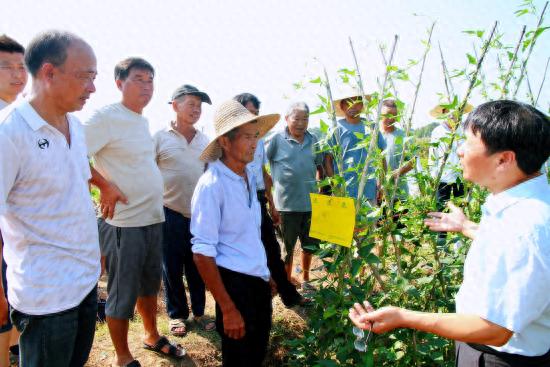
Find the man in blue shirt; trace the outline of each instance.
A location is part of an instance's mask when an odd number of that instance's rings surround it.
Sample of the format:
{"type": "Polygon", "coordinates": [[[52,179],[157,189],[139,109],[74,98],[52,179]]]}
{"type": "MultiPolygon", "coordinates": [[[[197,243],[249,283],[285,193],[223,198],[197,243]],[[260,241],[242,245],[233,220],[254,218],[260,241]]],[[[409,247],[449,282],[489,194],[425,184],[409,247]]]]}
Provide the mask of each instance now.
{"type": "Polygon", "coordinates": [[[457,366],[464,367],[492,365],[505,366],[550,366],[550,241],[550,186],[540,169],[550,155],[550,122],[547,116],[529,105],[513,101],[502,100],[485,103],[476,108],[465,122],[466,141],[458,150],[464,178],[488,189],[491,193],[483,206],[481,222],[477,224],[468,220],[459,208],[450,203],[451,213],[430,213],[431,218],[424,221],[432,230],[459,232],[473,240],[464,265],[464,279],[456,298],[456,313],[445,314],[416,312],[396,307],[384,307],[376,310],[366,301],[350,309],[350,317],[356,326],[382,333],[402,327],[433,333],[457,341],[457,366]]]}
{"type": "Polygon", "coordinates": [[[200,178],[193,195],[191,207],[191,228],[194,260],[205,283],[216,301],[216,328],[222,339],[222,352],[223,366],[261,366],[266,353],[271,325],[272,308],[271,303],[270,274],[267,264],[266,253],[261,241],[261,214],[256,189],[256,182],[251,169],[247,166],[253,159],[258,139],[274,126],[280,118],[278,114],[259,116],[254,115],[238,102],[232,100],[220,105],[215,114],[214,121],[216,136],[199,157],[209,163],[207,171],[200,178]]]}

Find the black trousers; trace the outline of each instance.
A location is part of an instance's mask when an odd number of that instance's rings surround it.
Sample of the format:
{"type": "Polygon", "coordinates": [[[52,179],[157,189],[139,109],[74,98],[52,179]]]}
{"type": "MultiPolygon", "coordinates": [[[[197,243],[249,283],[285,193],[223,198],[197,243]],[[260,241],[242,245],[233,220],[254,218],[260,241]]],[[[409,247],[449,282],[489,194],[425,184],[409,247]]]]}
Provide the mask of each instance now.
{"type": "Polygon", "coordinates": [[[232,339],[224,334],[223,315],[220,306],[216,303],[216,326],[222,340],[222,358],[224,367],[261,367],[266,354],[271,326],[272,307],[271,300],[271,291],[269,283],[260,278],[236,272],[220,267],[219,271],[225,288],[242,317],[244,321],[246,334],[242,339],[232,339]]]}
{"type": "Polygon", "coordinates": [[[495,351],[485,346],[477,346],[477,348],[487,350],[485,351],[475,349],[467,343],[460,342],[456,342],[456,367],[532,367],[530,366],[546,367],[550,366],[550,351],[543,356],[533,357],[528,357],[495,351]]]}
{"type": "Polygon", "coordinates": [[[262,222],[261,225],[261,239],[266,252],[267,261],[271,276],[277,287],[277,290],[285,306],[291,307],[299,303],[301,297],[296,288],[288,279],[286,272],[284,263],[281,257],[281,249],[276,237],[273,222],[267,211],[267,201],[263,190],[258,192],[258,197],[261,207],[262,222]]]}
{"type": "Polygon", "coordinates": [[[451,196],[456,197],[463,196],[465,192],[464,189],[464,185],[461,183],[447,183],[441,182],[438,187],[437,198],[437,206],[440,211],[444,209],[446,205],[446,203],[450,200],[451,196]]]}

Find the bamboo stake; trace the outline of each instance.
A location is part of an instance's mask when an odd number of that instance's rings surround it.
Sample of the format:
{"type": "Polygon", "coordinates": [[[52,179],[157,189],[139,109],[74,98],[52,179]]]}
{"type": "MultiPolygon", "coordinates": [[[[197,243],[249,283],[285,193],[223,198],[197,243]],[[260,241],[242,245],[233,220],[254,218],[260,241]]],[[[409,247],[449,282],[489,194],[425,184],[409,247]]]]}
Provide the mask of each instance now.
{"type": "Polygon", "coordinates": [[[546,76],[548,69],[550,61],[550,56],[547,60],[547,61],[542,81],[540,85],[534,105],[535,108],[538,104],[538,101],[544,84],[546,79],[546,76]]]}
{"type": "Polygon", "coordinates": [[[508,92],[507,88],[513,72],[513,67],[516,61],[519,49],[521,45],[521,43],[525,34],[526,29],[526,25],[524,25],[519,39],[516,45],[516,46],[513,57],[510,63],[509,69],[504,80],[503,86],[502,87],[502,91],[501,98],[505,98],[508,94],[508,92]]]}
{"type": "MultiPolygon", "coordinates": [[[[526,71],[527,64],[535,44],[538,37],[536,37],[533,34],[533,38],[530,45],[526,58],[523,60],[520,73],[514,94],[513,95],[513,99],[515,99],[520,87],[523,80],[524,75],[526,71]]],[[[534,32],[539,29],[542,23],[546,9],[549,3],[548,1],[547,1],[542,11],[536,28],[534,32]]]]}

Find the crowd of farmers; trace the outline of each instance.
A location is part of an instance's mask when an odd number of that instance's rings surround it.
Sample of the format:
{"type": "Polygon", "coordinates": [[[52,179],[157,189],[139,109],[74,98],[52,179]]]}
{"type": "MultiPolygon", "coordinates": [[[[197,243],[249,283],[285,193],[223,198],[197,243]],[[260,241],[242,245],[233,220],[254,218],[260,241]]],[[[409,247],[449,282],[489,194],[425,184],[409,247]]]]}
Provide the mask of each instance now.
{"type": "MultiPolygon", "coordinates": [[[[362,140],[373,131],[362,111],[369,97],[354,89],[342,90],[332,101],[338,121],[327,142],[330,149],[320,150],[317,136],[308,131],[310,109],[305,102],[291,102],[283,117],[286,125],[282,131],[271,131],[282,116],[260,113],[261,102],[255,94],[233,91],[226,101],[214,101],[213,139],[196,128],[203,103],[213,104],[207,92],[187,83],[177,88],[168,102],[174,118],[152,136],[144,112],[154,93],[155,69],[147,60],[128,56],[114,66],[114,81],[121,100],[98,109],[87,121],[80,121],[71,113],[82,109],[96,90],[97,61],[91,45],[76,35],[61,30],[39,33],[26,47],[4,34],[0,38],[0,226],[2,242],[2,277],[0,297],[0,367],[9,366],[9,355],[17,355],[21,367],[84,366],[92,349],[98,310],[98,279],[103,272],[107,277],[106,321],[115,352],[109,359],[110,366],[142,366],[132,354],[128,341],[129,323],[137,309],[143,323],[143,348],[178,360],[186,357],[186,349],[158,331],[158,297],[162,283],[172,338],[185,336],[189,325],[220,334],[223,366],[262,366],[267,350],[272,320],[272,298],[277,294],[287,308],[307,307],[313,302],[309,295],[321,286],[310,279],[311,261],[321,241],[308,235],[312,217],[310,193],[334,194],[318,182],[338,174],[344,178],[346,194],[371,206],[379,205],[381,191],[371,167],[365,182],[359,182],[369,147],[362,140]],[[206,291],[210,292],[216,304],[214,319],[205,315],[206,291]],[[29,75],[32,80],[32,93],[21,96],[29,75]],[[301,253],[300,266],[295,268],[293,254],[301,253]],[[91,189],[99,191],[97,204],[92,200],[91,189]],[[299,239],[302,251],[294,251],[299,239]]],[[[547,116],[528,104],[499,99],[476,107],[465,105],[466,120],[460,122],[441,104],[430,112],[440,122],[433,132],[429,158],[430,173],[436,178],[442,170],[438,193],[439,212],[426,213],[425,224],[435,232],[458,232],[473,239],[465,262],[463,282],[456,296],[456,313],[421,313],[391,305],[376,309],[366,300],[359,300],[348,314],[355,327],[380,334],[398,328],[413,328],[456,340],[456,366],[550,366],[550,187],[543,168],[550,155],[550,122],[547,116]],[[449,199],[464,195],[464,179],[488,189],[480,223],[471,222],[449,199]]],[[[397,200],[408,200],[407,173],[418,166],[415,157],[403,149],[405,134],[397,122],[400,112],[396,100],[382,100],[376,142],[384,157],[384,170],[397,181],[397,200]]]]}

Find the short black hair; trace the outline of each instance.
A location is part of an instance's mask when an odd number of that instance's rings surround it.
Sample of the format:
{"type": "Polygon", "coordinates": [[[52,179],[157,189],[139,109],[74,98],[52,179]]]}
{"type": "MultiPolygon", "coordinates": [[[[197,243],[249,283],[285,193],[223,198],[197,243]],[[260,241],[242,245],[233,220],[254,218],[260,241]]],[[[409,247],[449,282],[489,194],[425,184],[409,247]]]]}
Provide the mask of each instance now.
{"type": "Polygon", "coordinates": [[[30,42],[25,53],[25,64],[30,74],[34,77],[36,76],[41,66],[45,63],[50,63],[56,67],[63,65],[67,57],[67,50],[74,41],[82,41],[82,39],[72,33],[64,31],[50,30],[39,34],[30,42]]]}
{"type": "Polygon", "coordinates": [[[250,102],[251,103],[252,103],[255,108],[259,110],[261,102],[260,101],[256,96],[250,93],[241,93],[232,98],[234,99],[234,100],[239,102],[240,103],[244,106],[250,102]]]}
{"type": "Polygon", "coordinates": [[[515,153],[518,166],[525,174],[529,175],[538,171],[550,155],[550,120],[547,116],[535,108],[527,104],[509,100],[498,100],[485,103],[477,107],[468,117],[464,123],[464,129],[469,129],[475,134],[480,133],[480,137],[486,146],[489,154],[509,150],[515,153]]]}
{"type": "Polygon", "coordinates": [[[25,50],[23,46],[13,39],[4,34],[0,35],[0,52],[13,53],[17,53],[24,54],[25,50]]]}
{"type": "Polygon", "coordinates": [[[129,75],[132,69],[139,69],[146,70],[152,73],[154,77],[155,73],[153,66],[149,62],[142,58],[138,57],[130,57],[121,61],[115,66],[114,73],[115,80],[120,80],[124,81],[129,75]]]}

